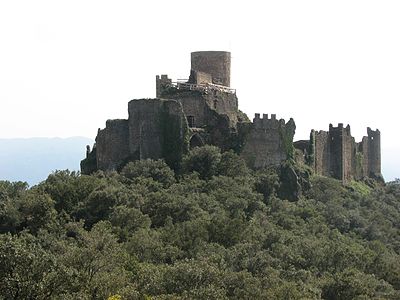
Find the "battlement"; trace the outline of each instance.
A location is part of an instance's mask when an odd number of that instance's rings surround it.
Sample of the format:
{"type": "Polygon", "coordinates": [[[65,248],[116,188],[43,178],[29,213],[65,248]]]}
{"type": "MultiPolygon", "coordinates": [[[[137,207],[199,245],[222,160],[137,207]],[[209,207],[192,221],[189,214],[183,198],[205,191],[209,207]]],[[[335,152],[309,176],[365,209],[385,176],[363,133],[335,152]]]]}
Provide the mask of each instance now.
{"type": "Polygon", "coordinates": [[[345,128],[343,123],[338,123],[338,125],[339,126],[335,127],[331,124],[329,124],[329,132],[332,134],[339,133],[349,135],[351,135],[351,130],[350,125],[347,125],[345,128]]]}
{"type": "Polygon", "coordinates": [[[253,124],[256,129],[266,129],[277,128],[283,126],[284,126],[289,123],[289,122],[293,122],[294,123],[293,119],[290,119],[288,123],[286,123],[284,119],[279,119],[279,121],[276,117],[276,114],[271,114],[271,115],[270,119],[268,114],[263,114],[261,119],[261,115],[258,113],[256,113],[254,118],[253,120],[253,124]]]}
{"type": "Polygon", "coordinates": [[[157,99],[161,94],[164,89],[172,85],[172,80],[165,74],[160,75],[162,76],[156,75],[156,95],[157,99]]]}
{"type": "Polygon", "coordinates": [[[379,129],[373,130],[369,127],[367,127],[367,134],[369,139],[372,140],[376,139],[380,139],[380,131],[378,130],[379,129]]]}
{"type": "Polygon", "coordinates": [[[284,119],[277,119],[276,114],[271,114],[271,117],[267,114],[262,114],[256,113],[252,125],[241,154],[249,165],[255,168],[264,168],[270,166],[277,166],[289,158],[294,156],[292,144],[296,126],[292,118],[286,123],[284,119]]]}
{"type": "Polygon", "coordinates": [[[264,117],[260,118],[260,113],[255,113],[255,118],[252,120],[276,120],[276,114],[271,114],[271,119],[269,119],[268,114],[263,114],[263,116],[264,117]]]}

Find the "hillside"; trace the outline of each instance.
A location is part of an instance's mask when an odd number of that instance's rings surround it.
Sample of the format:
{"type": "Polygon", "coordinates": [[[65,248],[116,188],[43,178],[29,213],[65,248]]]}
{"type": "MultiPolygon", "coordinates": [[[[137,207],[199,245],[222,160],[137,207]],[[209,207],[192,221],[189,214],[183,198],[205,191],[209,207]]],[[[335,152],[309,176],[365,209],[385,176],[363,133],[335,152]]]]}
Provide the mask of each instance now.
{"type": "Polygon", "coordinates": [[[400,182],[379,185],[370,180],[366,182],[352,182],[344,187],[339,180],[312,175],[308,168],[291,163],[276,169],[249,171],[242,159],[232,152],[220,153],[218,148],[206,146],[193,149],[184,159],[179,173],[175,173],[162,161],[145,160],[129,163],[120,172],[104,173],[100,171],[90,176],[61,171],[52,174],[38,186],[29,189],[22,183],[0,182],[0,299],[353,299],[400,299],[400,182]],[[287,168],[297,171],[299,186],[293,186],[287,168]]]}
{"type": "Polygon", "coordinates": [[[80,137],[72,137],[70,138],[38,138],[16,139],[0,139],[0,180],[19,181],[25,181],[32,185],[44,180],[52,171],[65,169],[74,170],[79,170],[79,162],[85,155],[86,145],[94,143],[91,139],[80,137]]]}

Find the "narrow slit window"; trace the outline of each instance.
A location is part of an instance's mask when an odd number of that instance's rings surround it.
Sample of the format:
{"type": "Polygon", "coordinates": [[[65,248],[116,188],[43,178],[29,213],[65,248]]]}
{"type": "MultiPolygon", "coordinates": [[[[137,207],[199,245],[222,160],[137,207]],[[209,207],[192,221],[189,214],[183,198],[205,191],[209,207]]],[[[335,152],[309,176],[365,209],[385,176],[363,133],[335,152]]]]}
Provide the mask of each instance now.
{"type": "Polygon", "coordinates": [[[194,121],[194,116],[187,116],[187,119],[189,127],[195,127],[194,125],[195,123],[194,124],[195,119],[194,121]]]}

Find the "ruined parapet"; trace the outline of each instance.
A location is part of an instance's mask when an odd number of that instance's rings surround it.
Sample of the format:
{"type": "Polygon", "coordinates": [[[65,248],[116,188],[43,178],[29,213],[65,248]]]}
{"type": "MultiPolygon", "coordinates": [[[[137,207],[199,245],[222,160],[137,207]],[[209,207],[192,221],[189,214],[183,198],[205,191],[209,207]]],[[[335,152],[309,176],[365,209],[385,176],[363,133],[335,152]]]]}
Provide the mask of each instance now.
{"type": "Polygon", "coordinates": [[[331,123],[329,126],[329,131],[311,131],[310,146],[312,150],[310,154],[311,159],[309,165],[314,168],[316,174],[335,178],[341,180],[346,183],[352,180],[359,180],[366,177],[377,179],[382,179],[381,171],[380,150],[380,134],[379,130],[374,131],[368,128],[368,136],[364,136],[360,143],[356,143],[351,134],[350,125],[344,126],[340,122],[336,128],[331,123]]]}
{"type": "Polygon", "coordinates": [[[89,145],[86,146],[86,158],[81,161],[80,163],[81,173],[87,175],[91,174],[99,169],[97,167],[97,161],[96,154],[97,150],[96,145],[95,143],[93,147],[91,150],[89,145]]]}
{"type": "Polygon", "coordinates": [[[381,160],[380,137],[380,132],[377,128],[375,131],[368,127],[367,130],[367,136],[364,136],[361,142],[358,144],[359,156],[360,173],[362,177],[368,177],[376,179],[382,180],[381,167],[381,160]]]}
{"type": "Polygon", "coordinates": [[[191,52],[191,70],[210,74],[212,79],[212,83],[230,87],[231,56],[230,52],[220,51],[200,51],[196,52],[191,52]]]}
{"type": "Polygon", "coordinates": [[[100,170],[117,170],[128,158],[130,154],[129,149],[128,139],[129,135],[128,120],[120,119],[115,120],[107,120],[105,129],[99,130],[96,139],[96,154],[97,168],[100,170]]]}
{"type": "Polygon", "coordinates": [[[330,172],[330,176],[346,182],[350,181],[354,177],[355,171],[355,163],[354,165],[355,157],[355,144],[354,139],[351,135],[350,127],[348,124],[345,128],[342,123],[339,123],[337,127],[333,127],[332,123],[329,126],[329,138],[330,164],[329,168],[330,172]]]}
{"type": "Polygon", "coordinates": [[[312,149],[310,149],[310,141],[308,140],[298,140],[293,143],[293,145],[295,149],[295,161],[298,163],[303,164],[307,164],[308,166],[310,159],[310,154],[312,151],[312,149]]]}
{"type": "Polygon", "coordinates": [[[367,130],[368,136],[368,145],[369,151],[368,155],[369,167],[369,172],[368,176],[371,177],[381,177],[381,143],[380,132],[378,129],[374,131],[369,128],[368,126],[367,130]]]}
{"type": "Polygon", "coordinates": [[[351,135],[351,130],[349,125],[345,126],[340,122],[336,128],[331,123],[329,126],[329,131],[311,131],[310,146],[312,150],[310,164],[314,169],[316,174],[332,177],[347,182],[355,177],[355,171],[356,167],[355,160],[356,145],[354,139],[351,135]]]}
{"type": "Polygon", "coordinates": [[[168,78],[168,75],[164,75],[166,74],[159,76],[158,74],[156,77],[156,97],[159,98],[163,91],[164,90],[168,88],[172,85],[172,80],[168,78]]]}
{"type": "Polygon", "coordinates": [[[293,138],[296,126],[294,121],[292,118],[286,123],[284,119],[277,120],[274,114],[269,118],[265,113],[261,119],[260,114],[255,114],[252,125],[247,135],[242,148],[241,155],[246,161],[249,166],[253,168],[261,168],[280,165],[284,161],[293,158],[293,138]]]}

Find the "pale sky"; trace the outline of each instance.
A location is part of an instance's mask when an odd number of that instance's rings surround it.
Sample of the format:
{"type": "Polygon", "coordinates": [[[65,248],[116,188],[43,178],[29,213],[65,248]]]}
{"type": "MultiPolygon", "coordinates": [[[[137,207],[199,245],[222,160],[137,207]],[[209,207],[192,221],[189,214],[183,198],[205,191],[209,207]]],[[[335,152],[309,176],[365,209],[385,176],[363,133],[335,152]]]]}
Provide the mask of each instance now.
{"type": "Polygon", "coordinates": [[[223,50],[232,52],[232,87],[237,89],[240,108],[253,119],[254,113],[274,113],[287,120],[292,116],[297,124],[296,139],[307,138],[311,129],[327,130],[330,123],[349,123],[356,141],[360,141],[368,126],[381,131],[383,170],[396,167],[400,178],[400,147],[398,122],[400,90],[400,1],[350,1],[298,1],[146,1],[31,1],[3,1],[0,6],[0,138],[25,137],[56,137],[85,136],[94,138],[99,127],[103,128],[108,118],[127,118],[127,103],[130,99],[155,97],[155,74],[167,74],[174,79],[188,77],[190,69],[190,52],[202,50],[223,50]]]}

